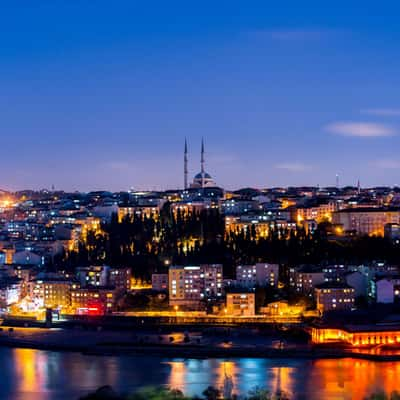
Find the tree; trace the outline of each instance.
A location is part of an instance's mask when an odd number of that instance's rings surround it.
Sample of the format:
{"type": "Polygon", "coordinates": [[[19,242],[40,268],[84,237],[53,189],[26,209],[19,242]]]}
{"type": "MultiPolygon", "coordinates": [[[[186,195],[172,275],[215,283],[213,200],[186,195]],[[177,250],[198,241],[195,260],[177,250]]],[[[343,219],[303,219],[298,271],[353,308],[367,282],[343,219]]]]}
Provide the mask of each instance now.
{"type": "Polygon", "coordinates": [[[203,394],[206,400],[217,400],[220,398],[221,394],[219,390],[211,386],[210,386],[205,390],[204,389],[203,394]]]}

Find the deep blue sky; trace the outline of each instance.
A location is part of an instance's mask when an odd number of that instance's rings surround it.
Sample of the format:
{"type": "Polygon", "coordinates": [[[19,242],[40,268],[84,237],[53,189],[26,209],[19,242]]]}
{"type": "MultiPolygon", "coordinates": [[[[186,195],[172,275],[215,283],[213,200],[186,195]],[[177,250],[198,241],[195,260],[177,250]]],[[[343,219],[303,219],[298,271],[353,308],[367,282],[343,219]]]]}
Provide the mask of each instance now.
{"type": "Polygon", "coordinates": [[[177,188],[182,186],[182,152],[185,135],[189,143],[190,177],[199,171],[200,138],[205,137],[207,169],[221,186],[232,189],[244,186],[330,185],[335,183],[335,174],[340,173],[340,184],[356,184],[359,177],[363,186],[400,184],[400,30],[399,23],[400,5],[395,2],[359,1],[183,1],[17,0],[0,2],[0,126],[1,132],[0,187],[10,189],[55,187],[68,190],[177,188]]]}

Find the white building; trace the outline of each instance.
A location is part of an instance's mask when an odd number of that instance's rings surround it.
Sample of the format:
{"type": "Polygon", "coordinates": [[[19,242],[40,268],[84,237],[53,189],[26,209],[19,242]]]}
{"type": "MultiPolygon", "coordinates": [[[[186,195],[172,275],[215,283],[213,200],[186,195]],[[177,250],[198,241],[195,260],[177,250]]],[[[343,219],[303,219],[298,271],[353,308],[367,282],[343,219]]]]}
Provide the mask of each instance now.
{"type": "Polygon", "coordinates": [[[169,297],[170,305],[175,306],[191,307],[198,308],[202,300],[221,297],[223,292],[223,274],[222,265],[218,264],[210,265],[188,266],[171,266],[169,269],[169,297]]]}

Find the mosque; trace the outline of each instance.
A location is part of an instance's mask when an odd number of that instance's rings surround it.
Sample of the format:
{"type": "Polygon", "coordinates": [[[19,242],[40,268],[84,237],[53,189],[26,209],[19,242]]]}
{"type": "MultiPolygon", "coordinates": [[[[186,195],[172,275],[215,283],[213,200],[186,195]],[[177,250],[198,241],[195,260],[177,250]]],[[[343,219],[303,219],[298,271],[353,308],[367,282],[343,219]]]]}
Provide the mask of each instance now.
{"type": "Polygon", "coordinates": [[[208,188],[212,188],[217,187],[211,175],[205,172],[205,156],[204,145],[204,141],[202,138],[201,149],[201,169],[199,173],[195,175],[192,183],[188,186],[188,151],[187,142],[185,138],[184,159],[184,186],[185,190],[190,188],[191,189],[195,189],[202,188],[200,189],[208,188]]]}

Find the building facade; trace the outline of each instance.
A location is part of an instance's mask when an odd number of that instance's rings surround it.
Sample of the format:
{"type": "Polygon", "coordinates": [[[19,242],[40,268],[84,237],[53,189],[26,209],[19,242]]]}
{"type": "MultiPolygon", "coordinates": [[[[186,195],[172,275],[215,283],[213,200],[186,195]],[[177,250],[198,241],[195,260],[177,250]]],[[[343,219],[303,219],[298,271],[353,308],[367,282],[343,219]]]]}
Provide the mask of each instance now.
{"type": "Polygon", "coordinates": [[[355,289],[346,284],[333,284],[328,282],[315,287],[315,296],[317,304],[317,308],[321,314],[333,311],[349,311],[354,308],[355,296],[355,289]]]}
{"type": "Polygon", "coordinates": [[[253,288],[257,286],[267,287],[271,287],[275,288],[278,286],[279,272],[279,264],[257,263],[254,265],[240,265],[236,267],[236,284],[239,286],[249,288],[253,288]]]}
{"type": "Polygon", "coordinates": [[[226,314],[229,316],[255,316],[255,293],[228,293],[226,297],[226,314]]]}

